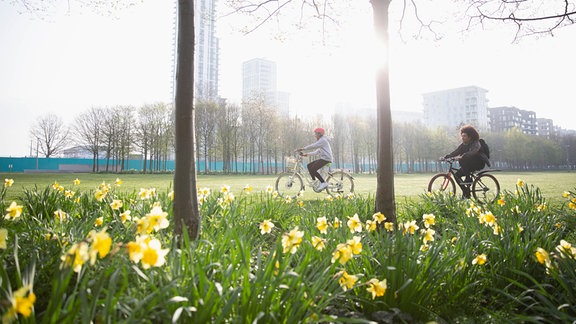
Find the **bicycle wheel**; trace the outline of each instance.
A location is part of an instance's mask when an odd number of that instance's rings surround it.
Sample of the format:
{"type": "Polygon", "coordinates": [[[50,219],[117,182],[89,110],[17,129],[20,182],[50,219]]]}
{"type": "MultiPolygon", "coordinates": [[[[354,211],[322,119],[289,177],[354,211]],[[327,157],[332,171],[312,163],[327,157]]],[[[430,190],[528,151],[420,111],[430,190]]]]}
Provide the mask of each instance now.
{"type": "Polygon", "coordinates": [[[447,193],[453,196],[456,192],[456,185],[453,179],[445,174],[435,174],[431,179],[428,185],[428,192],[434,193],[436,192],[447,193]]]}
{"type": "Polygon", "coordinates": [[[342,171],[336,171],[330,174],[326,180],[328,184],[326,189],[329,194],[334,197],[338,196],[342,197],[346,195],[350,194],[354,192],[354,181],[352,176],[346,172],[342,171]]]}
{"type": "Polygon", "coordinates": [[[304,184],[302,179],[300,175],[296,173],[290,172],[282,172],[278,177],[275,184],[275,189],[281,197],[287,197],[296,198],[300,191],[304,190],[304,184]]]}
{"type": "Polygon", "coordinates": [[[488,204],[492,203],[498,199],[500,192],[500,186],[498,181],[493,175],[489,174],[480,174],[474,181],[472,185],[472,194],[475,200],[479,202],[484,204],[488,204]]]}

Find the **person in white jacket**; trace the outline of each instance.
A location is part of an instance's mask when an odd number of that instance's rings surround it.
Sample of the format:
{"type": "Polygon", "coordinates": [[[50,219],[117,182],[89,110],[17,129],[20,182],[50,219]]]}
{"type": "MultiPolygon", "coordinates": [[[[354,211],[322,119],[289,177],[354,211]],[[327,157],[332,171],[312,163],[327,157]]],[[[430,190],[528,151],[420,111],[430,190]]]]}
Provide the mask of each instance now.
{"type": "Polygon", "coordinates": [[[320,182],[317,188],[317,192],[323,190],[327,187],[327,184],[323,178],[318,171],[321,168],[327,164],[333,162],[333,156],[331,147],[327,137],[325,135],[325,130],[319,127],[314,130],[314,133],[316,138],[316,142],[298,149],[297,151],[304,156],[313,155],[319,155],[319,158],[307,164],[308,170],[313,180],[318,179],[320,182]],[[304,154],[303,151],[310,151],[304,154]]]}

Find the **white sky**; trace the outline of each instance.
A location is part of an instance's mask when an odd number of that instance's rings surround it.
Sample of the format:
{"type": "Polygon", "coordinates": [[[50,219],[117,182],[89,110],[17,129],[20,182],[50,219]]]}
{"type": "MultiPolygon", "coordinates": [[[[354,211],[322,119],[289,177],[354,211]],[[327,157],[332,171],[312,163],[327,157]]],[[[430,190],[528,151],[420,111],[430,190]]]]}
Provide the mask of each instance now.
{"type": "MultiPolygon", "coordinates": [[[[76,10],[68,16],[64,7],[44,20],[18,13],[18,8],[0,0],[0,112],[3,120],[0,130],[0,156],[24,156],[30,153],[30,128],[37,118],[49,112],[57,114],[67,123],[93,106],[140,105],[159,101],[170,102],[172,93],[173,17],[174,7],[169,0],[145,0],[142,5],[120,13],[117,19],[94,15],[76,10]]],[[[391,93],[393,110],[422,111],[422,93],[472,85],[488,89],[489,107],[510,106],[535,111],[538,117],[549,118],[564,128],[576,129],[576,102],[574,98],[576,69],[576,25],[558,31],[554,37],[524,39],[520,44],[511,44],[511,34],[501,30],[477,32],[465,38],[450,35],[438,42],[406,38],[408,42],[401,42],[393,34],[391,42],[391,93]]],[[[238,104],[241,96],[241,62],[256,57],[263,57],[278,62],[278,90],[291,93],[291,108],[300,114],[319,114],[331,112],[337,102],[348,102],[366,106],[374,103],[374,79],[372,49],[372,20],[370,3],[366,0],[339,32],[330,33],[326,39],[331,46],[323,46],[319,34],[309,31],[292,32],[283,42],[273,39],[279,35],[266,27],[245,37],[229,26],[236,22],[229,18],[221,19],[218,25],[221,48],[220,77],[220,95],[238,104]]]]}

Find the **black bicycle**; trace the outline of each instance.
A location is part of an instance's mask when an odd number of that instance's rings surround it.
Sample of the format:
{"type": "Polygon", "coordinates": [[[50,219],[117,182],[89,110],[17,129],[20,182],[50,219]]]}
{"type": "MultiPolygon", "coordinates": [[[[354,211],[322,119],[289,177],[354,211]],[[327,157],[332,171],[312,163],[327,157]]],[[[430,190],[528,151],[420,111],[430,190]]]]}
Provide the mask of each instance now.
{"type": "MultiPolygon", "coordinates": [[[[466,181],[460,184],[468,187],[473,198],[477,201],[484,204],[490,204],[497,200],[500,194],[500,184],[494,175],[490,174],[490,172],[499,171],[501,170],[488,169],[477,172],[472,172],[470,176],[470,181],[466,181]]],[[[452,194],[456,194],[456,173],[459,169],[454,166],[456,160],[453,158],[443,158],[439,160],[449,164],[448,172],[442,173],[438,173],[432,177],[428,185],[428,191],[433,193],[436,192],[443,192],[452,194]]]]}

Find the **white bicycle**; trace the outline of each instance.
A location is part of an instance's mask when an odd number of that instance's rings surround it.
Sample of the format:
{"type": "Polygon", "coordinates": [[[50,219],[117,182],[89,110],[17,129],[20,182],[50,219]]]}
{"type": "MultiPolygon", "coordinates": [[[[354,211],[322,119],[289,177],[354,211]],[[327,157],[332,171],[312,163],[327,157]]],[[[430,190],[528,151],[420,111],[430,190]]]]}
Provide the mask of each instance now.
{"type": "MultiPolygon", "coordinates": [[[[296,198],[300,192],[305,190],[305,183],[316,192],[322,192],[324,190],[318,190],[319,180],[313,180],[303,165],[301,154],[296,154],[286,158],[285,171],[280,174],[276,180],[275,189],[281,197],[287,197],[296,198]]],[[[351,174],[344,170],[340,169],[330,170],[330,163],[320,169],[319,172],[328,184],[325,189],[331,196],[335,197],[353,194],[354,190],[354,179],[351,174]]]]}

